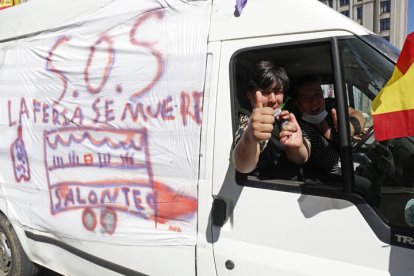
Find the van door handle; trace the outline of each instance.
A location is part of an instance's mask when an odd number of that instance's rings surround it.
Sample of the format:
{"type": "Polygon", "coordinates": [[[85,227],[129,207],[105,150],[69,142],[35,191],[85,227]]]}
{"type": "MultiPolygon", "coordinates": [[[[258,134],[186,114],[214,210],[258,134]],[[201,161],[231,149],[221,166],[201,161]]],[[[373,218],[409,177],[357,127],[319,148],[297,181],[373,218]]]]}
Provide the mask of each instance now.
{"type": "Polygon", "coordinates": [[[225,200],[220,198],[215,198],[213,202],[212,211],[212,217],[213,225],[216,226],[221,227],[225,224],[227,217],[227,204],[225,200]]]}

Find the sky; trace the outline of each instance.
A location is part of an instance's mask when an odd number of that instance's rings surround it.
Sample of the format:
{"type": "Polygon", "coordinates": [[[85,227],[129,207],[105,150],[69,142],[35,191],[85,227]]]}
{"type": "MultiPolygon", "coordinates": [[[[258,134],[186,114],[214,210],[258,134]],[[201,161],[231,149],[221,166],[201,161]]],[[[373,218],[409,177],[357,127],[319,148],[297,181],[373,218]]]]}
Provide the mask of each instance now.
{"type": "Polygon", "coordinates": [[[408,12],[407,29],[407,34],[408,34],[414,31],[414,0],[408,0],[408,12]]]}

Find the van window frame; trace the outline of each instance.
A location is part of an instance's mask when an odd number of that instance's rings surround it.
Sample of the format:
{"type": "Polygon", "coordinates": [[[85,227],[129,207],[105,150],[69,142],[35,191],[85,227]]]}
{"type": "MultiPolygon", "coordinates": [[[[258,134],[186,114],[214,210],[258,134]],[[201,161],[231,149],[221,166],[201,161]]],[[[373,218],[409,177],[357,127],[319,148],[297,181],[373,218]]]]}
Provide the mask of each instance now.
{"type": "MultiPolygon", "coordinates": [[[[239,50],[234,53],[230,59],[229,68],[231,108],[233,139],[238,127],[238,112],[239,108],[236,88],[237,86],[237,81],[235,77],[236,67],[235,58],[244,52],[248,52],[254,50],[260,50],[290,46],[309,45],[320,43],[330,44],[335,90],[335,96],[337,100],[337,106],[343,107],[338,109],[338,124],[340,136],[341,160],[341,165],[344,171],[344,183],[349,183],[342,186],[342,191],[351,193],[354,185],[354,174],[352,162],[352,150],[349,126],[346,122],[349,121],[347,112],[343,112],[346,110],[347,96],[344,82],[342,81],[344,76],[340,65],[341,59],[337,39],[336,37],[329,37],[325,38],[315,39],[304,41],[298,41],[274,44],[258,46],[248,47],[239,50]]],[[[305,182],[279,179],[271,180],[262,180],[256,179],[255,181],[271,183],[272,190],[279,186],[280,191],[287,188],[282,186],[292,186],[287,189],[294,191],[296,187],[306,185],[305,182]]],[[[266,188],[256,183],[253,185],[249,185],[249,181],[254,180],[250,176],[248,177],[236,171],[236,181],[239,185],[266,188]]],[[[320,185],[325,188],[328,185],[320,185]]],[[[301,188],[297,190],[300,192],[301,188]]],[[[359,197],[356,193],[355,195],[359,197]]]]}
{"type": "MultiPolygon", "coordinates": [[[[329,37],[325,38],[315,39],[304,41],[298,41],[243,48],[233,53],[229,63],[231,107],[232,123],[234,136],[238,127],[238,110],[239,110],[236,87],[236,65],[235,58],[242,53],[254,50],[291,46],[310,45],[318,43],[329,43],[331,52],[333,76],[335,91],[335,96],[338,108],[338,123],[340,138],[340,151],[342,172],[345,182],[340,186],[331,186],[324,184],[317,185],[313,184],[309,185],[304,182],[297,181],[276,179],[272,180],[261,180],[253,176],[242,174],[235,171],[235,180],[238,185],[253,188],[263,189],[307,195],[324,197],[349,201],[354,204],[364,218],[379,240],[387,244],[414,249],[414,245],[400,242],[400,237],[404,235],[410,237],[414,236],[414,230],[398,227],[388,225],[380,215],[367,202],[364,198],[353,191],[355,181],[353,165],[352,148],[349,126],[346,122],[349,121],[347,107],[348,92],[346,89],[344,80],[345,78],[341,63],[342,57],[339,50],[338,37],[329,37]]],[[[356,35],[351,37],[356,37],[383,56],[384,54],[361,38],[356,35]]],[[[345,39],[342,35],[339,39],[345,39]]]]}

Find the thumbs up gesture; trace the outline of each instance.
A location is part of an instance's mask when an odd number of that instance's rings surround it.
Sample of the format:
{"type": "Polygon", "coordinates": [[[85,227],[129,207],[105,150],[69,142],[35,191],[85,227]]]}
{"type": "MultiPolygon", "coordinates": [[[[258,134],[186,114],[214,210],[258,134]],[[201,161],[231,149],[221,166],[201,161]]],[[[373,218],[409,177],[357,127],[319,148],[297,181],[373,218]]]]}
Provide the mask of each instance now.
{"type": "MultiPolygon", "coordinates": [[[[260,150],[258,144],[263,141],[270,140],[274,126],[275,119],[274,115],[275,111],[273,108],[277,105],[270,106],[268,100],[260,91],[256,91],[254,100],[255,104],[250,119],[250,123],[243,136],[245,138],[244,143],[238,143],[235,149],[234,158],[237,169],[243,172],[249,172],[253,170],[259,159],[260,150]],[[246,150],[247,147],[240,146],[240,144],[245,145],[255,145],[252,150],[246,150]]],[[[298,123],[294,115],[286,110],[283,110],[277,119],[281,125],[280,138],[280,143],[285,147],[287,158],[298,165],[303,164],[309,158],[310,152],[310,145],[308,141],[302,137],[302,132],[298,123]]]]}
{"type": "Polygon", "coordinates": [[[264,98],[261,92],[257,91],[255,95],[255,104],[250,120],[250,128],[252,138],[258,143],[267,140],[271,138],[271,133],[273,129],[273,125],[275,120],[274,115],[273,117],[274,112],[273,108],[269,107],[265,107],[263,103],[264,102],[264,98]]]}

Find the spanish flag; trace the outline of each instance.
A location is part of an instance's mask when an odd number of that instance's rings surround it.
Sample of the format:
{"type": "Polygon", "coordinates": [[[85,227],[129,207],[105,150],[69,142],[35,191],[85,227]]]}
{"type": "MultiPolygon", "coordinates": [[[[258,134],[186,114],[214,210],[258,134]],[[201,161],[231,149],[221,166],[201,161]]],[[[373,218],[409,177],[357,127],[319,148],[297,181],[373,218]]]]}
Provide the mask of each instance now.
{"type": "Polygon", "coordinates": [[[374,126],[375,140],[380,141],[401,137],[414,136],[414,66],[412,66],[414,61],[414,32],[408,35],[404,44],[391,78],[375,98],[372,104],[372,114],[374,126]]]}

